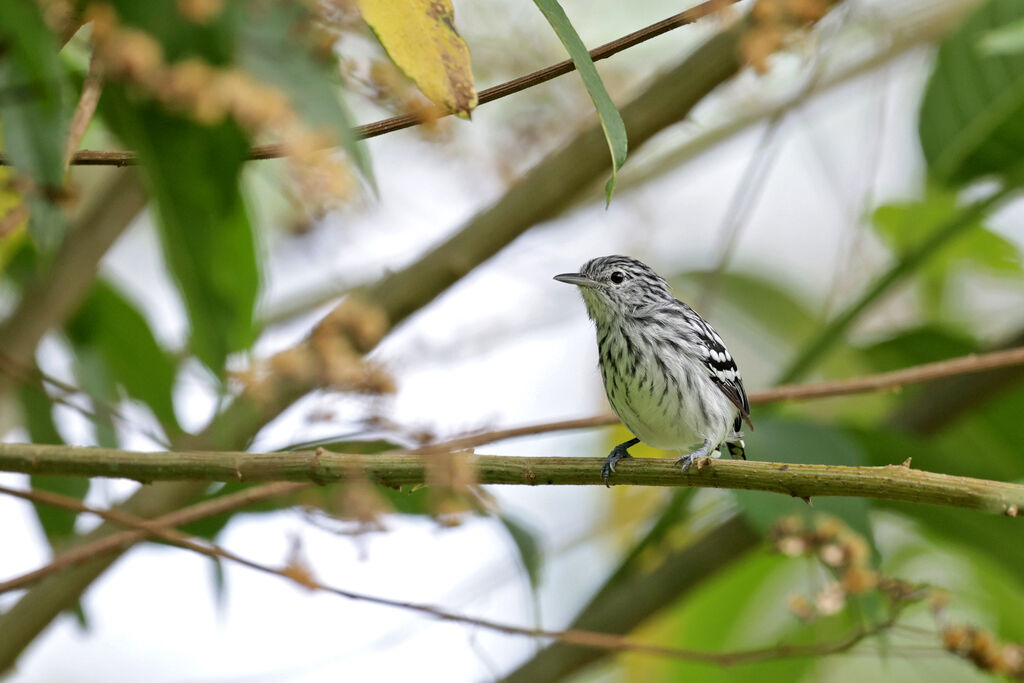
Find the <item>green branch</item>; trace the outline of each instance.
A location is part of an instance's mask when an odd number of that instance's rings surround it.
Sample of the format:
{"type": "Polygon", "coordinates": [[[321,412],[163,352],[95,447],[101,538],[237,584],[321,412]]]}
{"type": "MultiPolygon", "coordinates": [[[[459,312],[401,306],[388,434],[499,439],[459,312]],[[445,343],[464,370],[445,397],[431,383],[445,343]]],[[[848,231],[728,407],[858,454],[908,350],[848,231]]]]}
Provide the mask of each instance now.
{"type": "MultiPolygon", "coordinates": [[[[432,465],[450,457],[456,466],[475,473],[474,480],[482,484],[525,485],[603,485],[598,459],[582,457],[549,457],[543,458],[455,454],[416,455],[398,454],[340,454],[321,450],[263,453],[211,451],[145,453],[113,449],[27,444],[0,444],[0,470],[33,474],[128,478],[146,482],[176,480],[225,481],[305,481],[329,483],[364,474],[375,482],[389,486],[429,483],[438,479],[431,474],[432,465]]],[[[759,490],[806,498],[825,496],[853,496],[976,509],[1016,516],[1024,506],[1024,485],[941,474],[912,469],[908,466],[860,467],[773,463],[769,462],[708,461],[683,475],[671,459],[632,459],[619,464],[613,480],[618,484],[677,487],[683,486],[759,490]]]]}

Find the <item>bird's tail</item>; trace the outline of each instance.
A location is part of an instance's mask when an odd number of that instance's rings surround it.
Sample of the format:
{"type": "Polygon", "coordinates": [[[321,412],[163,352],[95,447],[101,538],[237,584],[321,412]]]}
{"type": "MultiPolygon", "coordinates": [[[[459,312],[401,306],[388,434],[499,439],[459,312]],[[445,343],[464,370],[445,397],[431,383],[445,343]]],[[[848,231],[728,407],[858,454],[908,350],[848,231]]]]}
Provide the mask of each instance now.
{"type": "Polygon", "coordinates": [[[743,440],[739,440],[734,442],[727,442],[726,446],[732,459],[739,460],[746,460],[745,447],[743,440]]]}
{"type": "Polygon", "coordinates": [[[742,423],[741,418],[737,416],[734,426],[734,432],[732,438],[726,441],[726,447],[732,459],[739,460],[746,460],[745,449],[745,445],[742,439],[742,435],[741,431],[742,423]]]}

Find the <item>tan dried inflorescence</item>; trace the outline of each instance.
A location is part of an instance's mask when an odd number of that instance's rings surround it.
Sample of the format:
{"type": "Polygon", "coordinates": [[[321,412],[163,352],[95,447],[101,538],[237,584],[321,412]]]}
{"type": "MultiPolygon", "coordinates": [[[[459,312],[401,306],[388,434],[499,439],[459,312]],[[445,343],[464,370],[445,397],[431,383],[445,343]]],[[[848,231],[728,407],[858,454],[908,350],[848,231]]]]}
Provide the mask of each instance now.
{"type": "Polygon", "coordinates": [[[207,24],[220,15],[224,8],[224,0],[177,0],[177,5],[179,13],[188,20],[198,24],[207,24]]]}
{"type": "Polygon", "coordinates": [[[800,35],[809,27],[821,19],[827,12],[832,3],[830,0],[759,0],[755,5],[751,14],[753,25],[745,34],[741,42],[740,49],[743,60],[759,73],[767,72],[769,58],[784,47],[791,36],[800,35]]]}
{"type": "Polygon", "coordinates": [[[847,595],[861,595],[878,588],[884,579],[869,564],[871,557],[870,548],[864,539],[834,518],[819,516],[813,527],[806,526],[801,518],[794,517],[783,519],[772,529],[772,542],[777,552],[789,556],[815,556],[836,575],[836,581],[829,583],[816,597],[813,604],[802,597],[791,599],[791,608],[801,619],[810,620],[816,615],[827,615],[836,613],[844,607],[847,595]]]}
{"type": "MultiPolygon", "coordinates": [[[[85,16],[92,22],[95,54],[100,59],[107,77],[125,81],[171,110],[190,117],[204,125],[214,125],[230,118],[253,136],[268,134],[277,138],[293,166],[304,196],[319,203],[351,195],[356,186],[352,173],[331,149],[335,142],[330,131],[310,128],[301,118],[284,92],[259,80],[245,70],[232,66],[215,66],[197,58],[187,58],[171,64],[167,63],[160,43],[146,32],[120,23],[113,7],[104,3],[91,3],[85,16]]],[[[222,8],[220,0],[179,0],[179,10],[191,20],[201,23],[213,19],[222,8]]]]}
{"type": "Polygon", "coordinates": [[[993,674],[1024,679],[1024,645],[1000,643],[991,632],[968,626],[948,626],[942,630],[942,640],[944,649],[972,662],[979,668],[993,674]]]}
{"type": "Polygon", "coordinates": [[[444,526],[454,526],[460,524],[463,513],[478,508],[476,486],[478,479],[476,467],[470,457],[471,452],[442,452],[425,455],[426,469],[425,480],[429,488],[431,509],[437,521],[444,526]]]}

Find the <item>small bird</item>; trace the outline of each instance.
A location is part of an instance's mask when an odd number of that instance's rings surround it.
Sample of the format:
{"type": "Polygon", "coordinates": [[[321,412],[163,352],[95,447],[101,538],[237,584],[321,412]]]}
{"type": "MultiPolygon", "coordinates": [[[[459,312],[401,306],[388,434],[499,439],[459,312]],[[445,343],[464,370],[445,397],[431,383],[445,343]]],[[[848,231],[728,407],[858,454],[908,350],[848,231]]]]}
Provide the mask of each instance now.
{"type": "Polygon", "coordinates": [[[667,282],[648,266],[632,257],[615,255],[591,259],[576,273],[559,274],[553,279],[579,287],[590,318],[596,325],[600,368],[608,400],[618,416],[635,437],[616,446],[607,457],[601,470],[606,487],[618,461],[632,457],[627,450],[640,441],[657,448],[688,451],[676,460],[684,474],[696,459],[709,456],[725,444],[733,459],[746,459],[741,430],[744,419],[752,431],[748,398],[738,368],[720,336],[696,311],[674,297],[667,282]]]}

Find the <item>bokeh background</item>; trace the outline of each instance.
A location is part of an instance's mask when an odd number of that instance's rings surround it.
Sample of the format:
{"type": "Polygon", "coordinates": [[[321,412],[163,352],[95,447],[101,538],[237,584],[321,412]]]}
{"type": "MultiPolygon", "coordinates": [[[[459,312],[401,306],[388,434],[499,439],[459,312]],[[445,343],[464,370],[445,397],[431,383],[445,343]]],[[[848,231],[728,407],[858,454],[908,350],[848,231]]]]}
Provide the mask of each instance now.
{"type": "MultiPolygon", "coordinates": [[[[948,624],[969,624],[1001,641],[1024,642],[1023,544],[1019,522],[963,510],[851,500],[802,502],[768,494],[589,487],[488,487],[492,514],[468,512],[441,520],[421,496],[402,513],[382,512],[382,529],[368,531],[328,511],[282,506],[233,515],[215,535],[218,543],[246,557],[281,566],[297,547],[319,580],[331,585],[509,623],[559,629],[615,590],[657,575],[659,564],[706,535],[741,530],[755,539],[728,558],[691,557],[689,585],[665,587],[665,603],[639,619],[638,640],[718,653],[840,639],[888,613],[882,592],[836,589],[837,573],[812,552],[790,557],[766,539],[779,521],[795,514],[812,526],[830,514],[879,574],[930,587],[894,626],[842,653],[726,667],[627,653],[568,668],[540,642],[332,596],[161,544],[135,547],[87,589],[76,614],[65,611],[19,657],[10,681],[160,681],[493,680],[530,665],[525,680],[637,680],[976,681],[994,674],[941,648],[948,624]]],[[[1024,120],[1007,115],[989,141],[1007,154],[981,154],[942,176],[921,141],[945,137],[921,103],[935,73],[972,58],[953,47],[941,63],[939,46],[1002,28],[1007,87],[968,75],[1012,100],[1023,77],[1021,11],[1011,0],[845,0],[813,26],[788,31],[781,50],[716,87],[682,120],[631,151],[608,207],[603,197],[604,170],[584,191],[562,192],[551,218],[535,224],[387,335],[370,356],[394,378],[394,393],[371,395],[325,389],[307,395],[255,435],[250,448],[264,452],[306,442],[436,439],[495,428],[594,415],[606,411],[591,327],[576,291],[550,279],[597,255],[629,253],[654,267],[721,332],[753,391],[774,385],[820,331],[971,202],[1013,185],[1024,120]],[[962,38],[963,19],[976,10],[990,23],[962,38]]],[[[574,73],[474,110],[471,121],[449,118],[365,141],[377,191],[338,153],[354,184],[342,199],[314,195],[285,160],[251,161],[240,176],[262,274],[257,317],[268,321],[250,350],[230,355],[227,368],[239,372],[299,342],[345,291],[405,267],[458,231],[595,119],[587,91],[574,73]]],[[[940,383],[888,393],[755,408],[747,452],[752,459],[845,464],[897,464],[909,456],[922,469],[1010,481],[1024,479],[1019,415],[1024,406],[1018,371],[1002,370],[975,377],[982,385],[940,383]]],[[[799,381],[857,376],[1009,345],[1024,332],[1023,207],[1009,197],[869,302],[799,381]]],[[[176,356],[172,406],[183,430],[199,432],[223,406],[232,386],[187,352],[191,318],[164,254],[157,210],[142,207],[100,262],[99,274],[139,309],[160,345],[176,356]]],[[[39,441],[32,410],[51,415],[61,441],[79,445],[111,442],[133,450],[159,449],[160,418],[114,380],[105,398],[75,334],[58,321],[32,356],[40,370],[83,391],[43,404],[6,389],[5,441],[39,441]],[[90,419],[115,403],[118,418],[90,419]]],[[[478,89],[566,58],[559,39],[532,2],[455,2],[456,26],[468,46],[478,89]]],[[[336,29],[346,101],[360,124],[422,105],[351,8],[339,3],[336,29]]],[[[597,65],[605,86],[619,106],[751,7],[741,2],[728,13],[654,38],[597,65]]],[[[594,47],[680,11],[679,3],[564,0],[561,4],[587,46],[594,47]]],[[[33,505],[0,495],[0,577],[13,577],[46,563],[54,551],[33,505]]],[[[618,427],[534,436],[480,447],[488,454],[603,457],[626,433],[618,427]]],[[[80,206],[133,170],[76,166],[69,175],[80,206]]],[[[85,149],[119,149],[128,146],[103,104],[81,143],[85,149]]],[[[88,504],[109,507],[139,489],[132,481],[95,479],[83,493],[88,504]]],[[[88,68],[91,40],[88,25],[61,52],[75,89],[88,68]]],[[[24,288],[13,256],[4,271],[4,308],[16,311],[24,288]]],[[[0,485],[25,488],[28,476],[3,473],[0,485]]],[[[0,614],[25,597],[21,591],[0,595],[0,614]]],[[[83,514],[71,522],[80,534],[98,523],[83,514]]]]}

